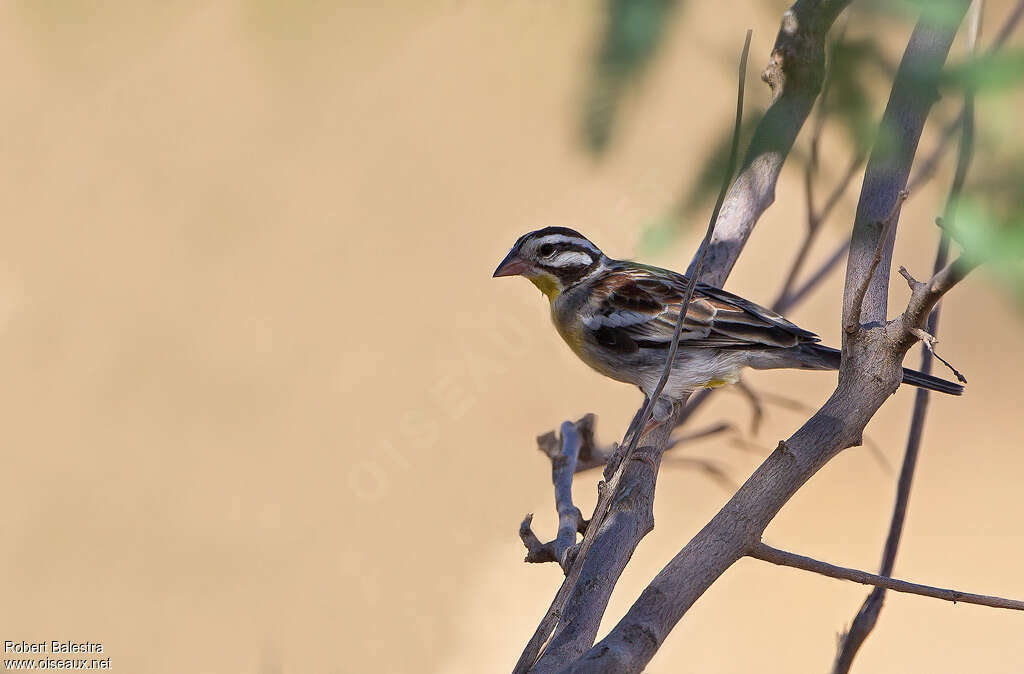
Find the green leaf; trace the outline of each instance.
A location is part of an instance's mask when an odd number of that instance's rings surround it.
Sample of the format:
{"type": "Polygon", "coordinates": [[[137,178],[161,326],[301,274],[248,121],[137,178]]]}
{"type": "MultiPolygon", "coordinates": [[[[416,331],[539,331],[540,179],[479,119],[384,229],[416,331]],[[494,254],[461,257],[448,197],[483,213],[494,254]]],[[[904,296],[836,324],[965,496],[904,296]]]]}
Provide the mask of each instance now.
{"type": "Polygon", "coordinates": [[[1024,215],[1019,208],[1008,219],[995,212],[985,200],[974,197],[964,197],[956,204],[954,221],[948,224],[952,237],[963,247],[964,255],[973,261],[984,265],[984,269],[1015,296],[1018,301],[1024,302],[1024,215]]]}
{"type": "Polygon", "coordinates": [[[852,41],[844,41],[833,45],[829,67],[830,84],[825,105],[826,114],[836,117],[856,151],[864,151],[874,142],[877,130],[876,117],[864,78],[871,70],[870,66],[878,66],[888,73],[894,72],[893,66],[887,62],[877,42],[871,38],[852,41]]]}
{"type": "Polygon", "coordinates": [[[584,141],[588,150],[596,155],[602,153],[609,144],[622,98],[627,88],[640,77],[663,41],[667,20],[678,4],[678,0],[607,0],[607,21],[595,59],[584,103],[583,120],[584,141]]]}
{"type": "Polygon", "coordinates": [[[994,53],[988,53],[962,63],[946,68],[939,82],[945,86],[982,93],[989,92],[997,92],[1021,86],[1024,82],[1024,50],[1018,48],[994,53]]]}

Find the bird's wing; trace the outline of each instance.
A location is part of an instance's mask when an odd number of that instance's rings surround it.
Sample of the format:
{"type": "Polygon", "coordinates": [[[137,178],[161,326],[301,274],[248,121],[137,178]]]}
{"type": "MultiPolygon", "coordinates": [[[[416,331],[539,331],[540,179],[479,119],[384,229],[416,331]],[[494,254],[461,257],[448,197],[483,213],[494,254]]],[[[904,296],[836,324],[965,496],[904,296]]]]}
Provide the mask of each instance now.
{"type": "MultiPolygon", "coordinates": [[[[584,323],[593,333],[600,344],[624,352],[634,351],[640,348],[669,348],[687,284],[686,277],[671,271],[630,263],[623,263],[606,274],[594,289],[593,312],[584,318],[584,323]]],[[[689,347],[791,347],[804,342],[817,342],[818,336],[800,328],[774,312],[725,291],[703,284],[698,284],[691,299],[680,338],[680,344],[689,347]]]]}

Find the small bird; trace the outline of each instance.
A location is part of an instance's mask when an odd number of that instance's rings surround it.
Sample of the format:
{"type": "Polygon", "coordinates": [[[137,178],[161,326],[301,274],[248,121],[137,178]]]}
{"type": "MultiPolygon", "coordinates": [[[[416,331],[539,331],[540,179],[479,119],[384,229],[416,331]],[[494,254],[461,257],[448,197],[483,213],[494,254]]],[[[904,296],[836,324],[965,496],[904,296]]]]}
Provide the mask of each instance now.
{"type": "MultiPolygon", "coordinates": [[[[638,386],[649,399],[661,378],[689,279],[677,272],[628,261],[611,259],[579,232],[565,227],[547,227],[521,236],[494,272],[493,277],[524,275],[549,298],[552,320],[561,337],[584,363],[605,376],[638,386]]],[[[685,318],[673,367],[662,394],[673,401],[700,388],[710,388],[737,382],[743,368],[768,369],[784,368],[838,370],[841,351],[818,344],[819,336],[801,328],[771,310],[713,286],[697,282],[685,318]]],[[[910,369],[903,369],[903,383],[957,396],[963,392],[963,386],[910,369]]]]}

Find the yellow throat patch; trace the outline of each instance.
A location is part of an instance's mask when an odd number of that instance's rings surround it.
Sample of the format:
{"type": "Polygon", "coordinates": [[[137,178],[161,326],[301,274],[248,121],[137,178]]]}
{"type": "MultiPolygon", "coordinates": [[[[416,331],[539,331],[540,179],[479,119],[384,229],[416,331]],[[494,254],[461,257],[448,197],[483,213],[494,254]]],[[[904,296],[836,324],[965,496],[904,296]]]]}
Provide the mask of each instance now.
{"type": "Polygon", "coordinates": [[[554,277],[547,274],[543,274],[535,277],[529,277],[529,279],[539,290],[551,300],[557,298],[561,291],[561,285],[554,277]]]}

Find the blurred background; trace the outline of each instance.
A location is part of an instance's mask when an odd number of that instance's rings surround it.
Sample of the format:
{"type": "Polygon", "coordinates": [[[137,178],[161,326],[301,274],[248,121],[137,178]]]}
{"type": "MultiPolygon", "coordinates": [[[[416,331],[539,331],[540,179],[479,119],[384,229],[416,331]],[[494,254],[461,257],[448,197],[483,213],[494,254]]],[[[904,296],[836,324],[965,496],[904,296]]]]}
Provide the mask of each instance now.
{"type": "MultiPolygon", "coordinates": [[[[550,223],[578,228],[611,254],[684,270],[703,231],[716,183],[715,152],[729,132],[735,96],[735,64],[746,28],[754,28],[746,106],[752,124],[769,99],[760,80],[785,2],[569,2],[453,0],[391,3],[262,0],[129,2],[18,0],[0,4],[0,67],[5,85],[0,181],[6,216],[0,239],[0,435],[3,447],[0,639],[100,641],[120,672],[477,672],[510,670],[561,580],[556,565],[526,565],[516,528],[527,511],[545,540],[556,530],[549,465],[533,439],[566,419],[595,411],[600,442],[616,441],[641,400],[637,390],[599,377],[575,359],[549,324],[546,302],[527,281],[489,278],[517,235],[550,223]]],[[[945,300],[939,350],[971,380],[964,398],[934,396],[896,575],[925,583],[1018,598],[1024,596],[1019,393],[1024,370],[1020,285],[1010,266],[978,271],[945,300]]],[[[825,671],[867,588],[746,559],[727,572],[686,616],[649,666],[652,672],[825,671]]],[[[750,404],[732,389],[716,394],[690,427],[727,421],[734,429],[671,451],[659,476],[655,530],[641,544],[612,598],[604,630],[611,627],[656,572],[708,520],[778,441],[789,435],[834,388],[834,373],[753,372],[749,385],[807,406],[769,403],[759,431],[750,430],[750,404]]],[[[770,544],[849,566],[878,567],[914,395],[901,389],[868,426],[868,445],[843,452],[798,494],[765,533],[770,544]]],[[[1024,671],[1021,614],[890,593],[878,626],[854,664],[862,672],[1024,671]]],[[[907,4],[884,12],[869,3],[850,14],[845,39],[855,57],[822,137],[819,195],[828,194],[877,122],[916,10],[907,4]]],[[[806,226],[803,183],[807,128],[726,288],[764,304],[775,298],[806,226]]],[[[979,149],[968,188],[989,206],[1020,204],[1021,98],[1003,77],[979,96],[979,149]]],[[[923,278],[931,267],[952,160],[904,206],[894,261],[923,278]]],[[[843,265],[789,315],[838,346],[843,265]]],[[[859,174],[809,252],[812,270],[850,233],[859,174]]],[[[928,154],[961,104],[954,90],[939,103],[920,147],[928,154]]],[[[1015,3],[992,1],[986,7],[982,46],[1015,3]]],[[[594,505],[596,473],[577,478],[576,501],[587,514],[594,505]]],[[[889,314],[903,306],[907,288],[894,282],[889,314]]],[[[966,59],[961,37],[950,60],[966,59]]]]}

